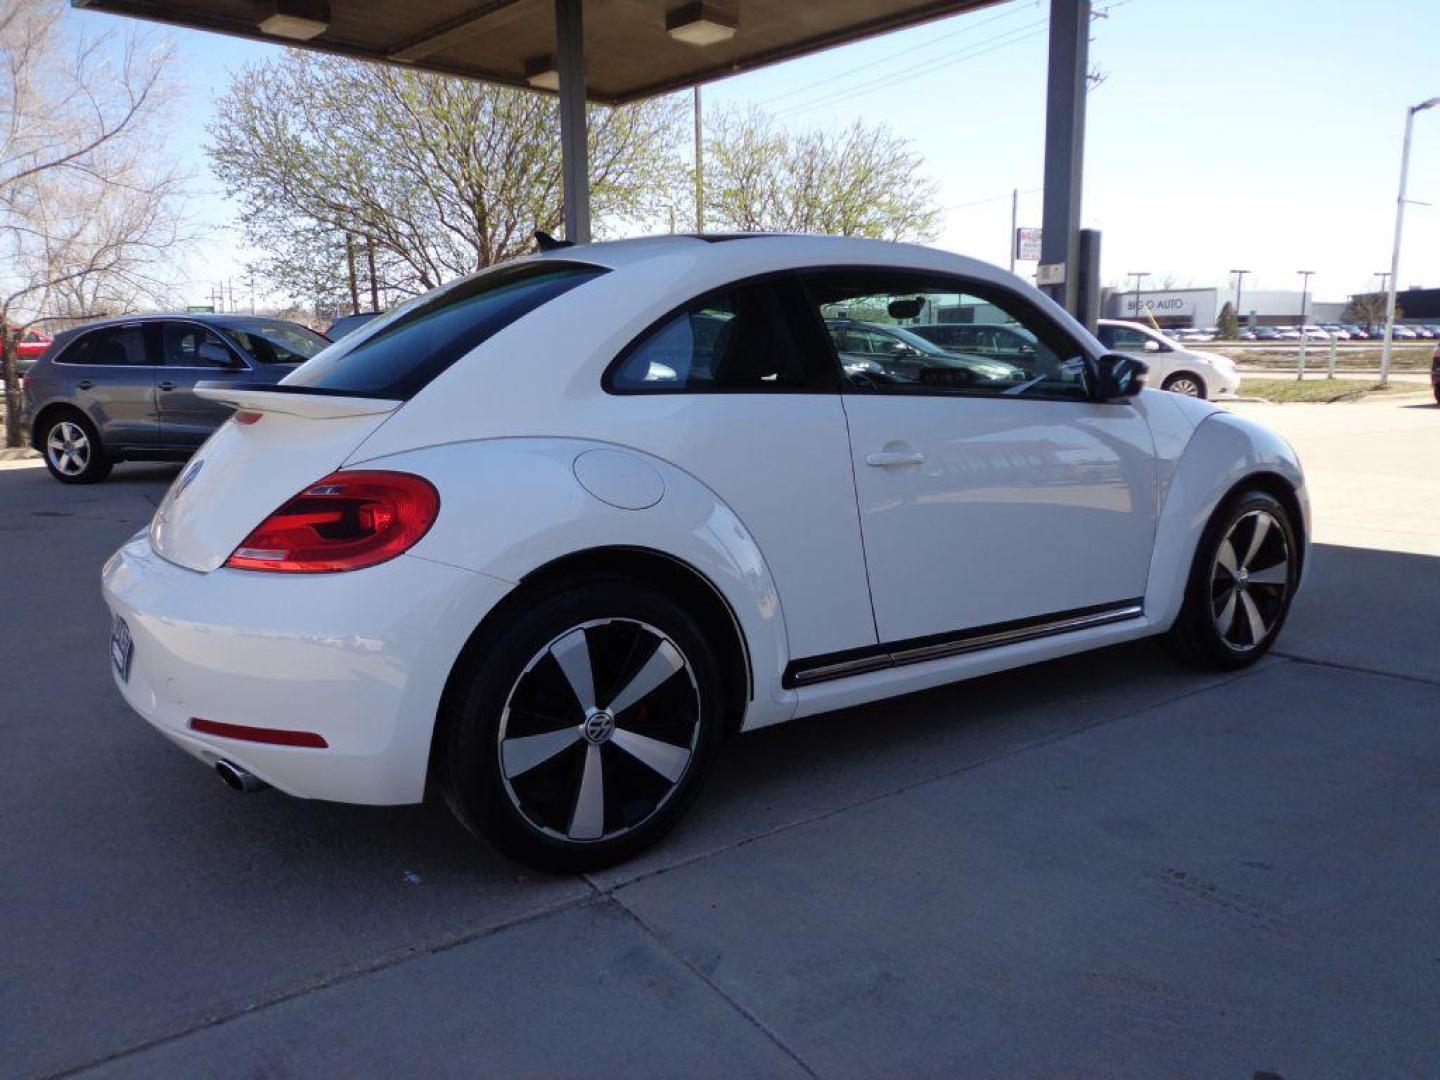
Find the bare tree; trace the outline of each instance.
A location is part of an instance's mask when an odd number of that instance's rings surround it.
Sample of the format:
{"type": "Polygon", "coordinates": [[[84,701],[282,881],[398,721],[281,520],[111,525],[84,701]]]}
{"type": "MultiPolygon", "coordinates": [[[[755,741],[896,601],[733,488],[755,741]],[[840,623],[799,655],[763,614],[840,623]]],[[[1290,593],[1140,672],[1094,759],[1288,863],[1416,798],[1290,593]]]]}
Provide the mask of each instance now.
{"type": "Polygon", "coordinates": [[[719,113],[706,137],[706,228],[822,233],[900,240],[932,240],[939,220],[935,182],[922,174],[923,158],[909,142],[884,125],[867,125],[859,121],[841,133],[790,132],[759,111],[719,113]]]}
{"type": "MultiPolygon", "coordinates": [[[[348,295],[345,235],[374,250],[378,286],[404,296],[532,249],[535,228],[559,232],[563,221],[558,106],[553,98],[527,91],[297,51],[237,72],[218,107],[208,150],[215,173],[244,208],[242,217],[251,246],[268,253],[253,269],[276,290],[299,300],[341,304],[348,295]]],[[[657,215],[662,192],[684,179],[678,157],[680,113],[676,100],[660,99],[622,108],[590,110],[590,180],[597,231],[657,215]]]]}
{"type": "MultiPolygon", "coordinates": [[[[1366,293],[1352,295],[1343,316],[1346,321],[1359,324],[1370,330],[1385,323],[1387,315],[1387,295],[1383,293],[1366,293]]],[[[1405,315],[1402,309],[1397,303],[1395,317],[1398,321],[1405,315]]]]}
{"type": "Polygon", "coordinates": [[[165,74],[170,55],[169,45],[144,36],[89,35],[72,31],[64,19],[64,6],[55,0],[0,0],[0,329],[3,333],[7,445],[20,446],[18,387],[12,358],[15,333],[47,315],[88,315],[100,310],[128,310],[166,295],[176,247],[184,241],[182,179],[157,148],[162,142],[157,133],[175,89],[165,74]]]}

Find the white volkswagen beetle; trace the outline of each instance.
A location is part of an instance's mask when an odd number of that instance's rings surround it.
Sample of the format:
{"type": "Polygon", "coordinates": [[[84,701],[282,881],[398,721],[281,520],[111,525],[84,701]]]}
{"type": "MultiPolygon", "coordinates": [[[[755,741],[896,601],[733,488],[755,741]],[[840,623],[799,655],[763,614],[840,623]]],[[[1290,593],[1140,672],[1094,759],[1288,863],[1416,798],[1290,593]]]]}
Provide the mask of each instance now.
{"type": "Polygon", "coordinates": [[[218,386],[201,392],[238,409],[180,474],[147,531],[133,537],[104,568],[116,680],[127,701],[157,729],[243,790],[268,784],[297,797],[396,805],[441,792],[464,822],[516,858],[544,867],[584,868],[616,862],[655,841],[686,811],[726,735],[1149,635],[1164,634],[1190,657],[1227,667],[1250,663],[1272,644],[1299,582],[1309,536],[1305,483],[1291,448],[1268,430],[1197,400],[1140,389],[1141,360],[1112,354],[1039,292],[990,265],[923,247],[823,237],[666,237],[547,251],[462,279],[393,311],[325,350],[275,387],[218,386]],[[1037,344],[1024,357],[877,349],[845,364],[836,337],[850,327],[932,322],[1019,324],[1037,344]]]}

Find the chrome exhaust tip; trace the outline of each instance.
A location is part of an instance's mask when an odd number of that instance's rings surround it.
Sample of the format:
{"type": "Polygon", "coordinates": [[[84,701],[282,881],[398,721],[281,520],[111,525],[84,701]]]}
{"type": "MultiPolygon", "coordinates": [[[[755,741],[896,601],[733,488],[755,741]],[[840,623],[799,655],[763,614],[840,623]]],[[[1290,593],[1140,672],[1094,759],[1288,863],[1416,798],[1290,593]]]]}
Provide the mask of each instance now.
{"type": "Polygon", "coordinates": [[[235,763],[223,759],[216,762],[215,768],[222,781],[234,791],[244,793],[254,792],[268,788],[267,784],[254,775],[235,763]]]}

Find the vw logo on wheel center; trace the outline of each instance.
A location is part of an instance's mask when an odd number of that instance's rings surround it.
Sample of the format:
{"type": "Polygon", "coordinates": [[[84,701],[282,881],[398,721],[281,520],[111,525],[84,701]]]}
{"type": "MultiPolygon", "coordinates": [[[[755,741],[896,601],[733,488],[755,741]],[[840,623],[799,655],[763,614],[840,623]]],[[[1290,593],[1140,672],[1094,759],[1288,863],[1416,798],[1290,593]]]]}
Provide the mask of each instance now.
{"type": "Polygon", "coordinates": [[[599,745],[609,740],[615,729],[615,721],[613,715],[607,710],[593,710],[587,716],[582,729],[585,739],[592,744],[599,745]]]}

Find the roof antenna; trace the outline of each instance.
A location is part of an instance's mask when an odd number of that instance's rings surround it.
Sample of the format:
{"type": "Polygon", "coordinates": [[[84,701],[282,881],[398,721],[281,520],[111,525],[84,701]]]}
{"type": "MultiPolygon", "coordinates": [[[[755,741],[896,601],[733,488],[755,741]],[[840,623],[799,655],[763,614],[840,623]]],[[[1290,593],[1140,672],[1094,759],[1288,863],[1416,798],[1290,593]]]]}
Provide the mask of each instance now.
{"type": "Polygon", "coordinates": [[[532,233],[540,251],[543,252],[573,246],[573,242],[566,240],[557,240],[543,230],[537,229],[532,233]]]}

